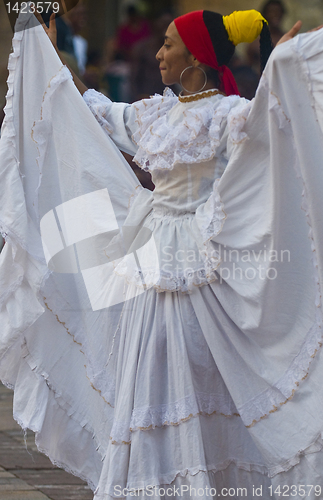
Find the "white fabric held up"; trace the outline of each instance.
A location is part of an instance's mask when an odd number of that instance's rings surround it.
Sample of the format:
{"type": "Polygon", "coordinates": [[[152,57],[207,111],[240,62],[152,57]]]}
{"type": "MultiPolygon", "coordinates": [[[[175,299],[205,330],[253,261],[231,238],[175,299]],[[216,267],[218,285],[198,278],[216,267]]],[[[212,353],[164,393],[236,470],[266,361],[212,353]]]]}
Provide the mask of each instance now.
{"type": "MultiPolygon", "coordinates": [[[[7,240],[0,258],[0,378],[15,391],[14,416],[23,427],[35,430],[37,446],[56,463],[88,481],[98,500],[118,497],[115,487],[137,489],[155,485],[190,486],[197,488],[246,487],[251,495],[253,486],[264,488],[262,498],[271,499],[269,486],[322,483],[323,457],[322,364],[322,196],[322,31],[300,36],[274,50],[252,103],[237,97],[214,96],[183,104],[171,92],[131,105],[115,104],[91,89],[81,98],[66,67],[62,66],[41,26],[16,33],[10,58],[6,115],[0,141],[1,230],[7,240]],[[151,171],[156,188],[153,194],[142,187],[116,147],[133,154],[140,167],[151,171]]],[[[307,498],[317,498],[314,488],[307,498]]],[[[184,498],[195,498],[185,489],[184,498]]],[[[303,498],[299,489],[294,498],[303,498]]]]}

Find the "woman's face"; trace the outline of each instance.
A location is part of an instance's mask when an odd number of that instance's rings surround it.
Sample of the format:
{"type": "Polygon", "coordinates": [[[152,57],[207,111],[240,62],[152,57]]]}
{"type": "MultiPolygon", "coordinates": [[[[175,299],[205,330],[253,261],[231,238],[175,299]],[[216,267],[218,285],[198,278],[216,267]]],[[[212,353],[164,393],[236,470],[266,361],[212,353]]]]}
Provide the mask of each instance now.
{"type": "Polygon", "coordinates": [[[167,29],[165,36],[165,42],[156,55],[156,59],[158,60],[163,83],[166,85],[171,85],[176,83],[180,83],[180,76],[184,69],[191,65],[194,58],[188,51],[181,38],[173,21],[167,29]]]}

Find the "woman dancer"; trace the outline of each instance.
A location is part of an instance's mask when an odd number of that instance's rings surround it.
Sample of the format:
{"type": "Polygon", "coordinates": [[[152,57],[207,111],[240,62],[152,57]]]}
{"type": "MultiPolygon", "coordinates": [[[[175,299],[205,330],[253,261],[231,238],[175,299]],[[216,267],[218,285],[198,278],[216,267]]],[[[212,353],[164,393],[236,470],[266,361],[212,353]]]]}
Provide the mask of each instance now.
{"type": "MultiPolygon", "coordinates": [[[[322,439],[323,424],[319,404],[323,366],[319,361],[322,338],[320,226],[321,142],[320,88],[321,32],[303,36],[276,49],[267,67],[253,103],[240,98],[230,71],[225,67],[237,43],[266,35],[265,19],[253,11],[225,17],[204,11],[177,18],[167,30],[165,44],[157,54],[164,84],[181,83],[184,91],[178,98],[171,92],[130,105],[116,104],[74,80],[101,126],[101,130],[76,92],[68,71],[48,48],[49,41],[40,27],[16,33],[6,119],[0,159],[7,171],[15,173],[10,202],[5,198],[6,212],[22,192],[26,203],[18,206],[20,216],[0,222],[8,240],[1,262],[2,281],[9,291],[2,295],[2,324],[7,326],[2,335],[1,379],[15,389],[15,417],[23,427],[36,430],[38,446],[58,464],[86,479],[94,487],[96,500],[139,495],[156,498],[263,497],[317,498],[321,495],[322,439]],[[140,187],[106,134],[124,151],[134,154],[140,167],[151,171],[156,188],[153,193],[140,187]],[[43,57],[41,70],[49,84],[42,89],[41,73],[32,63],[43,57]],[[24,132],[30,122],[32,145],[24,132]],[[35,117],[35,101],[41,113],[35,117]]],[[[55,30],[52,18],[48,33],[55,44],[55,30]]],[[[301,26],[296,25],[285,38],[291,40],[301,26]]]]}

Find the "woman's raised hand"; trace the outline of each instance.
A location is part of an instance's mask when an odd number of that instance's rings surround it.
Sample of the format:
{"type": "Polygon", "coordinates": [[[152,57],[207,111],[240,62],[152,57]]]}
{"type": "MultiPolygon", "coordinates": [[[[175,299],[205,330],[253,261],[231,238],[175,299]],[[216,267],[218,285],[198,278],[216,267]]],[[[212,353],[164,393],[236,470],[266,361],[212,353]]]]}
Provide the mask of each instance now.
{"type": "Polygon", "coordinates": [[[74,82],[77,88],[82,95],[88,90],[84,84],[71,68],[69,67],[64,58],[60,53],[57,46],[57,32],[55,18],[55,12],[50,15],[49,25],[48,29],[44,22],[42,17],[38,11],[36,10],[35,15],[37,19],[42,26],[48,36],[56,51],[63,65],[66,65],[70,71],[73,77],[74,82]]]}
{"type": "Polygon", "coordinates": [[[58,50],[57,47],[57,32],[55,18],[55,13],[52,13],[50,17],[49,23],[49,27],[47,28],[46,24],[44,22],[42,17],[38,11],[37,12],[36,10],[35,15],[37,19],[43,27],[45,31],[53,45],[56,50],[58,50]]]}
{"type": "MultiPolygon", "coordinates": [[[[276,46],[290,40],[299,33],[300,29],[301,29],[302,23],[301,21],[297,21],[293,27],[280,39],[276,46]]],[[[322,28],[323,28],[323,24],[307,32],[311,32],[319,30],[322,28]]]]}
{"type": "Polygon", "coordinates": [[[276,46],[290,40],[299,33],[300,29],[301,29],[302,23],[301,21],[297,21],[293,27],[280,39],[276,45],[276,46]]]}

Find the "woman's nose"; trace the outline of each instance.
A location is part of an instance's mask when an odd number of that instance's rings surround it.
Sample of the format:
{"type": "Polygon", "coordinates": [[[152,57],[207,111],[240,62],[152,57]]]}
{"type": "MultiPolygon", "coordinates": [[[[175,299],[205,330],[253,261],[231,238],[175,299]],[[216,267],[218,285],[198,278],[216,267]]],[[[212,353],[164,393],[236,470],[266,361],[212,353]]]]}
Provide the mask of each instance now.
{"type": "Polygon", "coordinates": [[[158,61],[161,61],[162,58],[161,53],[162,52],[162,48],[157,52],[156,56],[155,56],[158,61]]]}

